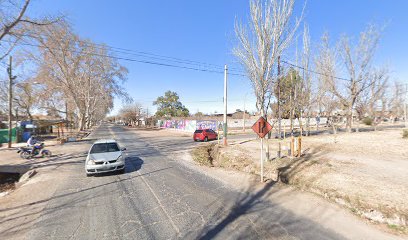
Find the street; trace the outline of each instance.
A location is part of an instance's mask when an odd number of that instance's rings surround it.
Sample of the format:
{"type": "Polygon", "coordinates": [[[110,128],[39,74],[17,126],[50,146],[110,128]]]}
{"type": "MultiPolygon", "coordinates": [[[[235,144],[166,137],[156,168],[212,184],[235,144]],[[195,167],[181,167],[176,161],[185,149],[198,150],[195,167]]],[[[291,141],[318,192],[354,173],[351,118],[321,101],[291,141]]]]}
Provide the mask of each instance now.
{"type": "MultiPolygon", "coordinates": [[[[117,139],[121,147],[126,147],[126,174],[106,174],[86,178],[83,166],[85,155],[80,153],[75,155],[64,164],[59,165],[56,169],[64,180],[56,181],[55,190],[49,198],[24,204],[15,203],[12,207],[0,208],[0,213],[7,213],[23,208],[25,212],[5,218],[0,222],[0,234],[8,239],[215,239],[343,239],[347,238],[303,216],[297,214],[268,199],[274,192],[274,182],[252,187],[246,191],[237,191],[199,171],[188,167],[172,157],[168,153],[184,146],[176,139],[159,139],[153,143],[146,139],[138,137],[137,131],[128,130],[120,126],[108,125],[99,127],[88,137],[92,139],[111,138],[117,139]],[[32,207],[38,215],[29,226],[18,225],[19,221],[31,216],[32,207]],[[44,209],[38,208],[43,203],[44,209]]],[[[87,149],[92,141],[81,143],[87,149]]],[[[195,144],[190,138],[185,143],[195,144]]]]}

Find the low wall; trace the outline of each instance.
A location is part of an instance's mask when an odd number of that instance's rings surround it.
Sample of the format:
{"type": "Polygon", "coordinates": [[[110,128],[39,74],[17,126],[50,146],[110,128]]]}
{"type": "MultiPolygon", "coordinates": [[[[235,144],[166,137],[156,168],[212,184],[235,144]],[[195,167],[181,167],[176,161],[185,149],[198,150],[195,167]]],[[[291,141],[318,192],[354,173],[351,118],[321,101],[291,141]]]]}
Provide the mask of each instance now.
{"type": "MultiPolygon", "coordinates": [[[[161,128],[173,129],[181,131],[189,132],[193,132],[197,129],[211,129],[216,131],[218,127],[222,126],[223,122],[216,120],[158,120],[156,124],[161,128]]],[[[244,128],[244,119],[227,119],[228,128],[244,128]]],[[[245,119],[245,127],[247,128],[251,127],[255,123],[257,119],[245,119]]],[[[290,119],[282,119],[281,123],[283,127],[284,126],[290,126],[290,119]]],[[[316,118],[310,118],[310,125],[316,125],[316,118]]],[[[327,122],[327,118],[320,118],[319,124],[324,124],[327,122]]],[[[299,121],[294,118],[293,123],[295,127],[299,127],[299,121]]],[[[302,125],[305,126],[308,119],[302,119],[302,125]]],[[[272,124],[277,120],[268,120],[272,124]]],[[[278,127],[276,122],[274,127],[278,127]]]]}

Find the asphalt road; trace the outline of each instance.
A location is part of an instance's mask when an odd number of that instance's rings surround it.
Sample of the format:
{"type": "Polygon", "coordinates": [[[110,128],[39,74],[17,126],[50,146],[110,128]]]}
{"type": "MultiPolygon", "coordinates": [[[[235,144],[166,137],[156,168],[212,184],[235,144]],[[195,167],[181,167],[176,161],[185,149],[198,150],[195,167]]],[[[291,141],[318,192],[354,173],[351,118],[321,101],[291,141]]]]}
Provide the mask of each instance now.
{"type": "Polygon", "coordinates": [[[263,199],[274,183],[266,184],[263,188],[243,193],[228,188],[220,182],[169,157],[165,152],[181,146],[176,140],[161,139],[165,144],[158,145],[139,137],[137,131],[130,131],[118,126],[108,125],[99,127],[93,134],[91,138],[116,138],[122,146],[127,148],[126,167],[126,174],[109,174],[86,178],[83,163],[73,164],[68,168],[69,180],[59,186],[29,233],[27,239],[197,239],[344,239],[335,233],[322,227],[310,220],[306,219],[263,199]]]}

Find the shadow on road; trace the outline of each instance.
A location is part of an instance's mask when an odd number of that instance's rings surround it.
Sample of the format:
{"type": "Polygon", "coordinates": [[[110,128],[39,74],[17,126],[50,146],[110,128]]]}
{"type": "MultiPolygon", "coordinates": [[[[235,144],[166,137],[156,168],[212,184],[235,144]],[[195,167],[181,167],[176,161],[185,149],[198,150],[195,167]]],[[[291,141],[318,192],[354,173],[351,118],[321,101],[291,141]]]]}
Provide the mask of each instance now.
{"type": "MultiPolygon", "coordinates": [[[[126,178],[121,179],[116,181],[112,181],[107,183],[101,184],[94,186],[86,188],[81,189],[75,192],[71,192],[54,196],[50,198],[41,200],[39,201],[32,202],[25,204],[9,208],[1,209],[0,208],[0,212],[2,212],[20,208],[28,206],[30,206],[45,202],[47,202],[54,199],[61,198],[71,195],[73,195],[87,191],[95,189],[114,184],[118,184],[120,182],[130,181],[134,179],[138,178],[142,176],[151,174],[157,172],[163,171],[173,168],[171,167],[166,167],[168,168],[164,168],[145,173],[138,175],[126,178]]],[[[7,219],[5,220],[0,222],[1,223],[5,221],[7,221],[7,219]]],[[[85,175],[84,178],[86,178],[85,175]]]]}
{"type": "MultiPolygon", "coordinates": [[[[273,189],[277,182],[269,182],[260,187],[256,184],[244,191],[227,196],[223,196],[208,204],[203,211],[209,214],[208,219],[199,227],[186,229],[186,233],[180,237],[184,239],[345,239],[337,233],[323,227],[309,218],[297,215],[290,210],[267,200],[274,194],[278,194],[283,197],[286,193],[282,193],[273,189]]],[[[314,209],[310,211],[310,215],[325,218],[323,210],[314,209]]],[[[200,220],[192,221],[196,223],[200,220]]]]}

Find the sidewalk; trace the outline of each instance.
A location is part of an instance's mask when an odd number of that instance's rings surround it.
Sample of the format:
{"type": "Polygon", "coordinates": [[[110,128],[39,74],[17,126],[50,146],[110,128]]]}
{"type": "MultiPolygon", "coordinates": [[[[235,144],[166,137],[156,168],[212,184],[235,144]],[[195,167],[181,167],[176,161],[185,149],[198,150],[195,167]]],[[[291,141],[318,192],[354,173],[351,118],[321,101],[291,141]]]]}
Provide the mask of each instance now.
{"type": "MultiPolygon", "coordinates": [[[[49,160],[46,158],[36,157],[28,160],[20,158],[19,154],[17,152],[18,147],[25,147],[27,143],[13,143],[11,148],[7,148],[7,144],[0,148],[0,172],[16,172],[22,174],[26,172],[34,167],[40,163],[49,160]]],[[[45,148],[49,149],[53,153],[54,157],[61,147],[55,140],[44,141],[45,145],[45,148]]]]}

